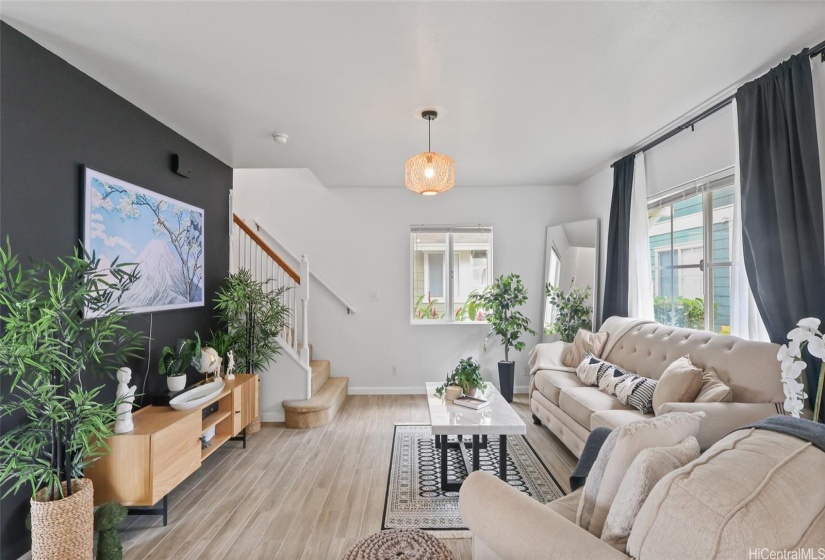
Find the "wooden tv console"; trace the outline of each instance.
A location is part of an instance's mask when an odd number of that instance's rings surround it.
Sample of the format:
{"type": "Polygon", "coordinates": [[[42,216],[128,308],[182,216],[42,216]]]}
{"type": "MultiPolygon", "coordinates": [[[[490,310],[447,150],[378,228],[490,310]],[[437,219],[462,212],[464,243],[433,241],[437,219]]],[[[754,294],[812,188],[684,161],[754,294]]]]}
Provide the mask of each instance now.
{"type": "Polygon", "coordinates": [[[85,476],[93,481],[95,506],[112,500],[130,508],[130,513],[162,515],[166,526],[167,498],[168,493],[198,469],[203,461],[228,441],[242,434],[245,447],[245,429],[258,415],[258,375],[236,374],[234,380],[224,380],[226,386],[218,396],[198,407],[183,412],[164,406],[146,406],[133,413],[134,430],[130,433],[113,435],[107,440],[112,452],[101,457],[85,470],[85,476]],[[210,446],[202,449],[200,436],[214,426],[216,430],[210,446]],[[203,418],[203,409],[218,401],[218,410],[203,418]],[[160,503],[160,507],[145,509],[160,503]]]}

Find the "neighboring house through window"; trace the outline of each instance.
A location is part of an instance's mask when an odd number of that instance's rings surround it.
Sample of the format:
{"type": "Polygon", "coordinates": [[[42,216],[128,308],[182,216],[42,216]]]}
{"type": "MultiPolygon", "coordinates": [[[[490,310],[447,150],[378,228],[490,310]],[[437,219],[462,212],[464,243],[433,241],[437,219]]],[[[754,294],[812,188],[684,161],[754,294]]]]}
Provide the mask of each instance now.
{"type": "Polygon", "coordinates": [[[649,235],[655,319],[663,324],[709,330],[719,333],[728,333],[730,329],[731,257],[734,188],[732,171],[729,170],[692,183],[685,189],[675,193],[670,191],[649,200],[649,235]]]}
{"type": "Polygon", "coordinates": [[[492,228],[477,226],[413,226],[411,230],[411,252],[412,288],[411,317],[414,322],[468,322],[484,319],[477,316],[469,317],[465,301],[471,293],[482,290],[491,283],[492,265],[492,228]]]}

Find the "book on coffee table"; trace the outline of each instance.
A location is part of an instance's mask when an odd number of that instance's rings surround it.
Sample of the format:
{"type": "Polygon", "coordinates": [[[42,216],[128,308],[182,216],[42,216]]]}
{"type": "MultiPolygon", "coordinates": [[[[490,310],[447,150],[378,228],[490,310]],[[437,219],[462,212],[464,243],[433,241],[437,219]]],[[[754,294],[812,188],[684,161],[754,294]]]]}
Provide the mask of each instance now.
{"type": "Polygon", "coordinates": [[[456,399],[452,402],[457,405],[476,410],[489,406],[490,402],[486,400],[473,397],[464,396],[456,399]]]}

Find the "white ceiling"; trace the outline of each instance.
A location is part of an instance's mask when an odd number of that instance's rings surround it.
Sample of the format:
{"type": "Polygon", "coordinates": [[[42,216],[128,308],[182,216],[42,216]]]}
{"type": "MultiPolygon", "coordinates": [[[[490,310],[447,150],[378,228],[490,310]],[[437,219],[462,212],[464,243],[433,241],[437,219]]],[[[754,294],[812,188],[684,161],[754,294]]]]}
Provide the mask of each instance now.
{"type": "Polygon", "coordinates": [[[441,115],[433,125],[433,148],[455,158],[457,186],[494,186],[576,184],[636,143],[739,80],[825,38],[825,2],[687,3],[546,3],[212,2],[195,4],[172,2],[1,2],[3,19],[225,162],[236,168],[307,167],[327,186],[402,186],[404,160],[426,148],[427,128],[419,113],[422,108],[436,107],[441,115]],[[276,145],[270,136],[275,131],[289,134],[288,145],[276,145]]]}

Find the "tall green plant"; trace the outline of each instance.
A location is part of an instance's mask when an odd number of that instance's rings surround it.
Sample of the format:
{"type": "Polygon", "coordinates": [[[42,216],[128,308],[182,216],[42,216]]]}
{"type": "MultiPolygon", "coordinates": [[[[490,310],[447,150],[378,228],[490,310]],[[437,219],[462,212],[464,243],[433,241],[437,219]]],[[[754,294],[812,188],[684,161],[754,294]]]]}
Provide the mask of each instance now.
{"type": "Polygon", "coordinates": [[[82,374],[110,375],[130,357],[137,356],[142,335],[127,328],[124,322],[127,315],[120,307],[121,297],[137,278],[133,265],[113,263],[109,269],[101,269],[99,260],[77,251],[74,256],[60,259],[53,265],[41,263],[25,268],[9,247],[0,250],[0,305],[3,309],[0,339],[0,375],[10,378],[10,392],[0,400],[0,416],[18,415],[19,424],[0,435],[0,483],[9,483],[7,494],[28,486],[33,494],[42,488],[47,489],[47,500],[64,498],[62,483],[66,483],[66,494],[72,494],[70,479],[81,476],[84,467],[109,450],[104,439],[111,434],[110,426],[116,419],[116,403],[100,403],[101,386],[87,388],[90,379],[82,374]]]}
{"type": "Polygon", "coordinates": [[[545,330],[546,334],[558,334],[564,342],[572,342],[579,329],[592,330],[592,306],[586,304],[591,292],[590,285],[582,290],[572,287],[567,293],[547,282],[546,291],[548,302],[556,309],[553,323],[549,324],[545,330]]]}
{"type": "Polygon", "coordinates": [[[281,350],[276,338],[281,333],[290,316],[290,310],[283,302],[284,296],[288,289],[283,286],[269,290],[266,282],[256,281],[248,270],[242,269],[228,277],[225,283],[218,291],[215,298],[215,308],[222,323],[233,342],[234,356],[244,371],[251,373],[259,371],[269,363],[281,350]]]}
{"type": "Polygon", "coordinates": [[[518,274],[511,274],[507,276],[502,275],[480,293],[471,294],[467,299],[468,304],[473,305],[475,309],[481,309],[490,326],[485,343],[493,336],[499,336],[504,349],[505,362],[509,361],[509,351],[511,346],[520,352],[525,347],[524,342],[519,340],[524,334],[536,334],[529,326],[529,319],[520,312],[517,308],[527,303],[527,292],[518,274]]]}

